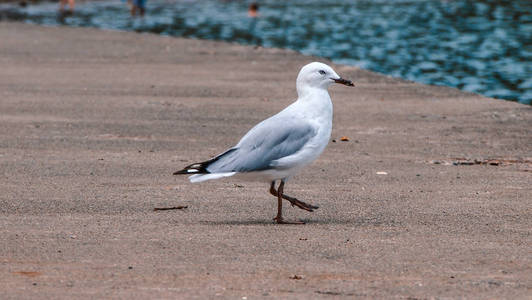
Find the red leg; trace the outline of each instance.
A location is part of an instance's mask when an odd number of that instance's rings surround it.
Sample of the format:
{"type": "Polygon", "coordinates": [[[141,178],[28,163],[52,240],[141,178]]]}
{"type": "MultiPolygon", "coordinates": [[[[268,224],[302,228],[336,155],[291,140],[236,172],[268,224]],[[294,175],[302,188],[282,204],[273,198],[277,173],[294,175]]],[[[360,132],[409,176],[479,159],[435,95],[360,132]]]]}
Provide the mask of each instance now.
{"type": "MultiPolygon", "coordinates": [[[[306,224],[303,222],[299,221],[295,222],[291,222],[283,220],[282,215],[282,203],[284,186],[284,182],[282,179],[281,182],[279,186],[277,191],[278,205],[278,211],[277,216],[273,219],[279,224],[306,224]]],[[[274,182],[272,182],[272,186],[274,189],[274,182]]]]}
{"type": "MultiPolygon", "coordinates": [[[[317,209],[320,207],[309,204],[308,204],[293,197],[287,196],[289,195],[281,194],[282,198],[290,202],[292,206],[295,206],[301,209],[311,212],[315,209],[317,209]]],[[[278,192],[275,188],[274,183],[276,182],[272,182],[270,189],[270,193],[274,196],[278,197],[278,192]]]]}

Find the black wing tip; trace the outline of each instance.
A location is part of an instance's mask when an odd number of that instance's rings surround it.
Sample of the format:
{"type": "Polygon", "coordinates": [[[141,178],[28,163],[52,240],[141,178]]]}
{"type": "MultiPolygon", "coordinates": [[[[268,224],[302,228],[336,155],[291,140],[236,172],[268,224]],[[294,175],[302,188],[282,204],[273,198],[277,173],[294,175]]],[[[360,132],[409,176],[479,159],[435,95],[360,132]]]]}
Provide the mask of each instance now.
{"type": "Polygon", "coordinates": [[[222,157],[238,149],[236,148],[231,148],[223,153],[209,160],[202,162],[192,164],[188,166],[187,166],[181,170],[174,172],[173,175],[178,175],[187,174],[191,175],[196,174],[207,174],[211,173],[207,170],[207,168],[211,163],[215,162],[221,158],[222,157]]]}
{"type": "Polygon", "coordinates": [[[211,173],[206,170],[207,164],[208,166],[209,161],[205,162],[192,164],[186,167],[181,170],[174,172],[173,175],[178,175],[187,174],[191,175],[196,174],[206,174],[211,173]]]}

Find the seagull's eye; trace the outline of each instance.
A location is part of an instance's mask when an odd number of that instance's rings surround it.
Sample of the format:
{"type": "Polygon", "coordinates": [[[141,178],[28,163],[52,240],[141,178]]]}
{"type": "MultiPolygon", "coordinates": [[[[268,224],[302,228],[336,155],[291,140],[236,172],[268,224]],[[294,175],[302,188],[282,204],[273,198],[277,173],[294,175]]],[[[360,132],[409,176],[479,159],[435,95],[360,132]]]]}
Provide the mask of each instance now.
{"type": "Polygon", "coordinates": [[[325,75],[327,73],[323,70],[319,70],[319,72],[321,75],[325,75]]]}

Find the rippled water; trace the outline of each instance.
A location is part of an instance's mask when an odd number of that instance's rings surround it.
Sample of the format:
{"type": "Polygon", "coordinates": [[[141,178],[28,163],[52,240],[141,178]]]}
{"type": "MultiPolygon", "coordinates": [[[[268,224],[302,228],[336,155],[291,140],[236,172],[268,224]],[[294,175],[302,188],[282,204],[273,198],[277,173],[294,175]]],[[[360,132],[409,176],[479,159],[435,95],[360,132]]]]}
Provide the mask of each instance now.
{"type": "Polygon", "coordinates": [[[181,1],[148,0],[146,17],[131,19],[125,1],[79,2],[74,15],[63,17],[57,15],[57,3],[44,3],[23,8],[12,5],[0,6],[0,19],[21,20],[31,23],[54,25],[88,26],[103,28],[152,32],[165,35],[221,40],[272,47],[290,48],[308,54],[330,58],[335,62],[360,66],[367,69],[424,83],[453,86],[464,90],[483,94],[487,96],[512,100],[530,104],[532,100],[532,1],[472,1],[363,0],[354,1],[322,0],[260,1],[259,19],[247,17],[247,1],[196,0],[181,1]]]}

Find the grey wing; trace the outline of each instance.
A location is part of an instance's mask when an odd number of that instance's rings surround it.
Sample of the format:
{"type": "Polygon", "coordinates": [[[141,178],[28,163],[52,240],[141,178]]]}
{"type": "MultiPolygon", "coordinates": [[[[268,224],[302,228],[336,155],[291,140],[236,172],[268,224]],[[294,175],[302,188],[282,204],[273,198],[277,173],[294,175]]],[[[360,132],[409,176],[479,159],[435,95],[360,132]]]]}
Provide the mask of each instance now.
{"type": "Polygon", "coordinates": [[[236,146],[223,154],[215,161],[208,166],[207,170],[212,173],[223,172],[248,172],[266,170],[272,168],[272,163],[277,160],[294,154],[303,148],[317,133],[317,128],[309,123],[296,119],[288,119],[270,118],[258,124],[245,135],[236,146]]]}

